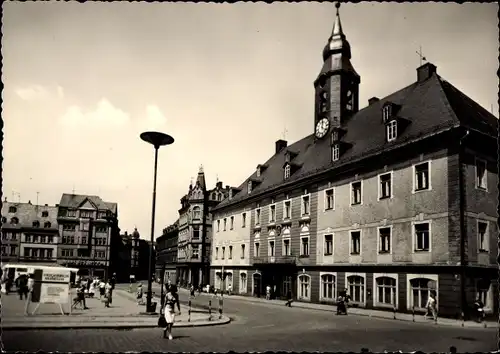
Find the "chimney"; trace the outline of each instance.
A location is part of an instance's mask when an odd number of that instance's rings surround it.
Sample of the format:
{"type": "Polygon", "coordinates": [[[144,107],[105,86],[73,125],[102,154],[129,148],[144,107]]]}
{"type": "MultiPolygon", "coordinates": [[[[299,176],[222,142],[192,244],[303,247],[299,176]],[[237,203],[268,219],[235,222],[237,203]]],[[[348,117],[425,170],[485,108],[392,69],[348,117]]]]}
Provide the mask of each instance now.
{"type": "Polygon", "coordinates": [[[55,204],[55,207],[59,207],[59,204],[55,204]]]}
{"type": "Polygon", "coordinates": [[[29,199],[28,204],[32,205],[31,204],[31,201],[29,199]]]}
{"type": "Polygon", "coordinates": [[[219,180],[216,184],[216,188],[223,189],[223,183],[220,181],[219,180]]]}
{"type": "Polygon", "coordinates": [[[281,140],[277,140],[275,144],[275,154],[277,154],[281,151],[287,147],[287,141],[283,140],[279,139],[281,140]]]}
{"type": "Polygon", "coordinates": [[[368,100],[368,104],[369,106],[381,100],[377,97],[373,97],[368,100]]]}
{"type": "Polygon", "coordinates": [[[43,205],[46,206],[48,206],[48,204],[43,205]]]}
{"type": "Polygon", "coordinates": [[[417,69],[417,80],[418,82],[422,82],[428,79],[432,76],[432,74],[436,73],[436,68],[437,67],[430,63],[425,63],[417,69]]]}

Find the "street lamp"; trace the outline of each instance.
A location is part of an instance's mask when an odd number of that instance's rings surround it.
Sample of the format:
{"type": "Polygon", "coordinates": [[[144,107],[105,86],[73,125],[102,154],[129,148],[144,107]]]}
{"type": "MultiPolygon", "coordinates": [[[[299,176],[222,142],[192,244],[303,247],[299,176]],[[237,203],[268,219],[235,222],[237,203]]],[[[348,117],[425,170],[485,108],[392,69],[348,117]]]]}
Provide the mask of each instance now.
{"type": "Polygon", "coordinates": [[[148,287],[147,294],[146,313],[154,312],[151,307],[152,303],[152,279],[151,275],[152,265],[153,251],[154,237],[155,215],[156,193],[157,166],[158,160],[158,151],[161,146],[173,144],[174,138],[169,135],[159,132],[148,131],[150,132],[145,132],[140,135],[141,139],[153,145],[155,150],[154,171],[153,191],[152,206],[151,236],[150,253],[148,265],[148,287]]]}

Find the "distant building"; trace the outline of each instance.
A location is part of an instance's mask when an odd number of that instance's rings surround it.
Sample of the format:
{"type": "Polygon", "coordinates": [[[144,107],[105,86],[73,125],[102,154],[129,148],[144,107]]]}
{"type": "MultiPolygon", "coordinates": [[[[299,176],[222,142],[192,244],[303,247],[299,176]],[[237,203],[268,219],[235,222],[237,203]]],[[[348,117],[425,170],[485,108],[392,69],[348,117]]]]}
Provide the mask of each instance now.
{"type": "Polygon", "coordinates": [[[64,194],[58,206],[58,215],[57,219],[60,237],[58,247],[57,263],[66,266],[80,268],[80,275],[87,275],[104,278],[109,277],[110,257],[110,242],[113,234],[119,233],[117,203],[104,202],[99,196],[64,194]]]}
{"type": "Polygon", "coordinates": [[[177,246],[178,242],[178,220],[175,223],[163,229],[163,234],[156,239],[156,277],[157,279],[161,278],[162,270],[164,270],[164,282],[169,281],[173,283],[177,283],[177,256],[178,250],[177,246]]]}
{"type": "Polygon", "coordinates": [[[1,251],[3,263],[11,262],[49,264],[56,262],[58,238],[57,208],[53,206],[43,205],[34,205],[30,202],[24,203],[9,202],[5,200],[2,205],[2,249],[1,251]]]}
{"type": "Polygon", "coordinates": [[[262,295],[269,284],[277,297],[286,297],[289,292],[299,301],[335,304],[338,294],[347,288],[353,306],[371,308],[423,313],[430,293],[435,290],[440,315],[453,317],[470,314],[477,296],[484,302],[486,312],[498,314],[498,227],[497,222],[498,186],[497,154],[498,119],[437,74],[437,67],[428,62],[416,69],[416,80],[384,98],[371,98],[365,108],[359,109],[360,77],[350,62],[351,50],[337,13],[333,31],[323,51],[323,65],[314,83],[315,102],[312,131],[290,146],[283,140],[276,141],[274,154],[240,185],[238,192],[213,209],[215,233],[212,242],[212,272],[216,287],[226,289],[230,283],[234,292],[262,295]]]}
{"type": "Polygon", "coordinates": [[[212,208],[225,199],[233,190],[228,186],[223,190],[222,182],[217,182],[215,188],[210,190],[206,188],[205,175],[202,167],[200,167],[195,185],[190,184],[188,193],[181,198],[181,209],[179,210],[178,231],[178,238],[177,275],[179,283],[184,286],[190,283],[197,286],[206,284],[210,282],[210,255],[212,231],[212,219],[210,211],[212,208]]]}

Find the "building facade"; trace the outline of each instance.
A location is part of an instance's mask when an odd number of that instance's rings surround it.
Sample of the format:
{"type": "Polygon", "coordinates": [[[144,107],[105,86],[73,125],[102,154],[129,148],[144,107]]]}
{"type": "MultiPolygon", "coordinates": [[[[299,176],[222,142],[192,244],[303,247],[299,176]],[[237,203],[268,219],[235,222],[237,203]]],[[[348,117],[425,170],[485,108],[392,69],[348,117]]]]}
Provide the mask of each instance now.
{"type": "Polygon", "coordinates": [[[195,184],[195,185],[190,184],[188,193],[181,198],[181,207],[179,211],[178,232],[177,278],[180,285],[185,286],[192,284],[195,286],[204,285],[209,283],[210,269],[210,256],[212,232],[212,220],[211,209],[221,202],[229,195],[230,187],[222,188],[222,182],[217,182],[215,189],[207,189],[206,185],[204,172],[201,166],[195,184]]]}
{"type": "Polygon", "coordinates": [[[169,281],[175,285],[177,282],[177,257],[178,251],[177,247],[178,241],[178,220],[164,229],[162,235],[156,239],[156,278],[161,280],[162,273],[164,278],[163,280],[165,284],[169,281]]]}
{"type": "Polygon", "coordinates": [[[280,297],[291,291],[296,300],[333,304],[340,291],[347,288],[354,306],[422,313],[431,290],[437,291],[439,315],[455,317],[469,313],[476,297],[481,297],[489,313],[498,313],[497,238],[496,212],[498,171],[495,162],[498,130],[496,118],[438,75],[435,65],[427,63],[418,68],[415,82],[382,99],[372,97],[365,108],[359,109],[359,76],[351,64],[351,49],[342,28],[338,11],[333,30],[323,52],[323,66],[315,82],[314,133],[289,146],[283,139],[276,142],[274,155],[241,184],[236,193],[213,209],[214,225],[223,225],[213,238],[211,271],[216,287],[225,288],[230,281],[234,292],[261,295],[269,284],[280,297]]]}
{"type": "Polygon", "coordinates": [[[58,238],[57,211],[56,207],[46,205],[34,205],[30,202],[26,203],[21,203],[9,202],[5,200],[2,205],[2,262],[6,263],[10,262],[29,263],[35,262],[39,264],[52,264],[56,262],[58,238]]]}
{"type": "Polygon", "coordinates": [[[60,239],[58,246],[57,263],[65,266],[79,268],[80,275],[107,278],[109,274],[110,260],[110,243],[112,234],[118,233],[118,212],[116,203],[105,202],[98,196],[63,194],[59,204],[57,220],[59,228],[60,239]]]}

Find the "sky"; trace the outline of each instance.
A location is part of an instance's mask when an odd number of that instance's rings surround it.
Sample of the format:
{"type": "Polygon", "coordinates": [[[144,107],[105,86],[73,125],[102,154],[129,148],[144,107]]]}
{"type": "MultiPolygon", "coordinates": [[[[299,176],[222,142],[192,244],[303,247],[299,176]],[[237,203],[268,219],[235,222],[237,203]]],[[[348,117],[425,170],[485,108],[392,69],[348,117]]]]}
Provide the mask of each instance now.
{"type": "MultiPolygon", "coordinates": [[[[225,184],[238,186],[274,153],[274,141],[284,137],[290,144],[313,132],[314,93],[313,82],[322,67],[322,51],[332,30],[336,7],[331,3],[258,3],[212,4],[116,2],[3,2],[2,70],[4,127],[3,196],[10,200],[31,201],[49,205],[59,203],[62,193],[98,195],[105,201],[118,203],[119,225],[122,231],[138,228],[142,238],[150,238],[154,149],[138,137],[145,130],[157,130],[173,135],[175,143],[159,150],[155,237],[176,220],[181,199],[202,164],[210,188],[218,179],[225,184]]],[[[344,3],[340,9],[342,25],[352,50],[352,63],[361,77],[360,108],[367,106],[368,98],[375,96],[382,98],[416,81],[416,69],[420,64],[418,53],[420,45],[426,59],[436,65],[437,73],[498,117],[498,4],[390,3],[366,2],[357,4],[344,3]]]]}

